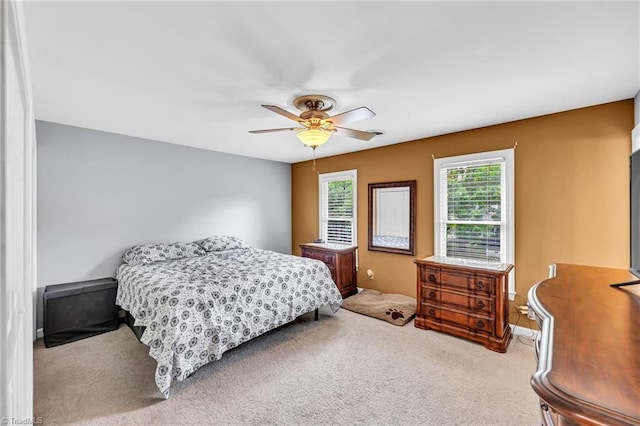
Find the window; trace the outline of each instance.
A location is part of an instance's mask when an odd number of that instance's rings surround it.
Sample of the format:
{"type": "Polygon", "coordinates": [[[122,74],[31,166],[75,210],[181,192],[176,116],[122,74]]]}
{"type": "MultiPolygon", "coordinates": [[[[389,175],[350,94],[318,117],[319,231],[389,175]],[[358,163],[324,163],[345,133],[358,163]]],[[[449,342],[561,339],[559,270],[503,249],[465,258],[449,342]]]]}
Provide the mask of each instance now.
{"type": "Polygon", "coordinates": [[[356,220],[357,214],[357,170],[347,171],[323,174],[319,174],[320,238],[327,242],[353,245],[357,244],[356,230],[357,226],[356,220]]]}
{"type": "MultiPolygon", "coordinates": [[[[514,263],[514,153],[513,149],[436,159],[434,163],[434,250],[436,255],[456,258],[472,261],[514,263]]],[[[513,274],[509,280],[509,295],[513,300],[515,284],[513,274]]]]}

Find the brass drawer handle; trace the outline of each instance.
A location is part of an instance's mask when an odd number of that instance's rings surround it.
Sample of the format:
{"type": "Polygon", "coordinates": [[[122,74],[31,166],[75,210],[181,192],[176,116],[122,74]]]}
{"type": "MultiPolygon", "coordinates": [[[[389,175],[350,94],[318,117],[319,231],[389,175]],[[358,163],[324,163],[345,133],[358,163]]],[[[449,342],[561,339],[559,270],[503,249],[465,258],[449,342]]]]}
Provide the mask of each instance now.
{"type": "Polygon", "coordinates": [[[429,282],[434,283],[436,282],[436,278],[434,274],[429,274],[428,279],[429,282]]]}
{"type": "Polygon", "coordinates": [[[430,316],[435,316],[435,312],[434,309],[429,309],[428,314],[430,316]]]}
{"type": "Polygon", "coordinates": [[[484,290],[485,284],[482,282],[484,281],[478,281],[476,284],[477,288],[482,290],[483,288],[484,290]]]}
{"type": "Polygon", "coordinates": [[[476,327],[479,328],[484,328],[485,324],[484,321],[480,320],[476,321],[476,327]]]}
{"type": "Polygon", "coordinates": [[[431,299],[435,299],[436,295],[434,291],[430,291],[428,295],[429,298],[431,299]]]}
{"type": "Polygon", "coordinates": [[[482,302],[484,301],[479,300],[477,303],[477,309],[483,309],[485,306],[486,305],[482,302]]]}

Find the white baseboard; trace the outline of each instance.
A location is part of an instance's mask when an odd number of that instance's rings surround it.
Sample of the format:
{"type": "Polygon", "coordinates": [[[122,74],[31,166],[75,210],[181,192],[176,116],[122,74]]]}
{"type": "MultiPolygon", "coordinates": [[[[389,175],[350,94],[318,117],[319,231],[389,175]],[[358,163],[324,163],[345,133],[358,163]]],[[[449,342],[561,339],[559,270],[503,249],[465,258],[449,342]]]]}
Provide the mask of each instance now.
{"type": "Polygon", "coordinates": [[[36,338],[43,338],[44,334],[43,332],[43,328],[38,328],[36,331],[36,338]]]}

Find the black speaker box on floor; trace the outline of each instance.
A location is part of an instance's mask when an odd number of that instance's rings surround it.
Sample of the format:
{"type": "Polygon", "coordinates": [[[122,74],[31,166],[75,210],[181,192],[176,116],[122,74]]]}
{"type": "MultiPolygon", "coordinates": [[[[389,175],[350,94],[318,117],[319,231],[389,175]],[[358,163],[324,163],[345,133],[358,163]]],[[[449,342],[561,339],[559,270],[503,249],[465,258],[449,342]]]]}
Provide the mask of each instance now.
{"type": "Polygon", "coordinates": [[[117,329],[118,327],[117,307],[115,303],[117,288],[117,280],[110,277],[99,279],[46,286],[43,295],[44,319],[44,341],[46,347],[56,346],[117,329]]]}

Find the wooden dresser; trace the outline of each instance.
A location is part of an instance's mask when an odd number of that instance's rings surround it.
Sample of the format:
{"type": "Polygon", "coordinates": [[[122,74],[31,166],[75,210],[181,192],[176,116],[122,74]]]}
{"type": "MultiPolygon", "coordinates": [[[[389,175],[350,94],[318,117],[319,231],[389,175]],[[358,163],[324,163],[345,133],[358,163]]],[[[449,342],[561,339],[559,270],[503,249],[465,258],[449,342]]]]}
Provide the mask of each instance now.
{"type": "Polygon", "coordinates": [[[352,246],[330,243],[309,243],[300,245],[302,257],[306,257],[323,261],[331,271],[332,278],[340,291],[343,298],[350,296],[357,293],[356,252],[357,246],[352,246]]]}
{"type": "Polygon", "coordinates": [[[640,285],[612,288],[610,284],[637,280],[628,270],[564,264],[556,264],[554,276],[535,285],[528,293],[528,303],[541,330],[536,340],[535,348],[538,361],[537,369],[531,380],[531,385],[540,398],[541,413],[544,425],[570,425],[577,424],[600,425],[640,425],[640,285]]]}
{"type": "Polygon", "coordinates": [[[508,275],[514,265],[497,263],[470,262],[444,257],[434,256],[414,261],[417,265],[417,308],[415,326],[422,329],[431,329],[447,333],[483,344],[486,348],[502,353],[506,352],[511,336],[511,331],[508,321],[508,275]]]}

